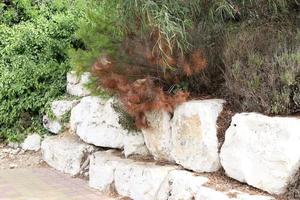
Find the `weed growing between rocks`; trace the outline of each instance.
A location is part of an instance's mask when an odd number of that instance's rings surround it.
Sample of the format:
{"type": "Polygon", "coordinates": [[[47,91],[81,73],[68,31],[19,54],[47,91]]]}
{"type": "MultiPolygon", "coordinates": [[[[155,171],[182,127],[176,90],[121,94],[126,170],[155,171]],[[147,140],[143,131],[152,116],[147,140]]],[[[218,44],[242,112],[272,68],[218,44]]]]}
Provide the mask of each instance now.
{"type": "Polygon", "coordinates": [[[135,125],[135,119],[125,111],[123,107],[120,102],[117,102],[115,101],[112,106],[113,106],[113,108],[119,115],[119,122],[121,126],[125,129],[130,131],[131,132],[138,132],[139,130],[135,125]]]}

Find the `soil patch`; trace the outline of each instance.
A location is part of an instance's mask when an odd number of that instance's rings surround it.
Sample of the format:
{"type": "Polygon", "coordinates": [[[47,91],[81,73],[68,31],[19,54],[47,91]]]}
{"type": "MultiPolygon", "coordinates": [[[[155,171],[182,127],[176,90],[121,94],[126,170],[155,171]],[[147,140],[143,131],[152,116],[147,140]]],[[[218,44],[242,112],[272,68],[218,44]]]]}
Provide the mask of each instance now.
{"type": "Polygon", "coordinates": [[[32,151],[25,151],[23,150],[19,147],[14,148],[7,146],[3,144],[0,144],[0,170],[6,169],[23,168],[32,168],[47,167],[47,165],[42,159],[41,153],[40,151],[36,152],[32,151]]]}

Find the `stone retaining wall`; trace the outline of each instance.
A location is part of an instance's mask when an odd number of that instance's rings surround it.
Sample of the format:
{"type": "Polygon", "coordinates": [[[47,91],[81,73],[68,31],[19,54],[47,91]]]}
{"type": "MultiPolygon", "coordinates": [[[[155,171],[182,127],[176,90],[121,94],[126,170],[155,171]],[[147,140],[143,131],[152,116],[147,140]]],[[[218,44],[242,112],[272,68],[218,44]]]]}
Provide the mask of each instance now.
{"type": "MultiPolygon", "coordinates": [[[[300,167],[300,119],[292,117],[270,117],[255,113],[242,113],[234,115],[230,126],[225,134],[225,141],[222,147],[217,138],[217,121],[223,109],[224,101],[219,99],[197,100],[186,102],[176,108],[173,116],[163,111],[156,111],[146,114],[150,127],[139,132],[131,132],[126,130],[119,124],[118,115],[111,106],[116,99],[104,100],[98,97],[88,96],[78,81],[73,80],[72,72],[68,77],[68,91],[72,91],[73,96],[77,90],[79,96],[85,96],[79,101],[66,101],[54,102],[53,112],[58,115],[71,110],[70,125],[71,131],[77,139],[75,144],[73,138],[70,145],[66,143],[66,136],[54,136],[43,141],[42,146],[45,161],[55,168],[73,175],[81,172],[84,158],[89,157],[89,185],[104,192],[113,191],[136,200],[170,200],[189,199],[214,200],[275,199],[277,195],[283,194],[294,178],[300,167]],[[228,177],[275,195],[273,197],[265,194],[259,195],[237,190],[218,191],[213,187],[205,184],[210,180],[199,172],[211,173],[223,169],[228,177]],[[110,151],[104,151],[100,148],[114,149],[110,151]],[[157,164],[166,162],[168,165],[157,164]],[[61,112],[56,111],[58,107],[61,112]],[[148,161],[143,160],[148,157],[148,161]]],[[[85,79],[86,74],[78,80],[85,79]]],[[[48,124],[47,128],[51,131],[48,124]]]]}

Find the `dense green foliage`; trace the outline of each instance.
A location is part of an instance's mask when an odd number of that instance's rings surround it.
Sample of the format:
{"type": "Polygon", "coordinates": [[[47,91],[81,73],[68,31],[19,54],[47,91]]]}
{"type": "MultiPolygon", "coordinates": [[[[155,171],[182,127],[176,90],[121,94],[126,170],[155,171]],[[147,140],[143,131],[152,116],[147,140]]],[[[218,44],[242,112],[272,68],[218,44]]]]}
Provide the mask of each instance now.
{"type": "Polygon", "coordinates": [[[101,53],[107,53],[114,54],[120,45],[122,34],[119,27],[117,22],[120,16],[117,15],[117,10],[118,0],[104,1],[90,0],[92,1],[87,1],[86,17],[79,20],[79,28],[76,32],[76,36],[83,44],[82,48],[75,48],[70,50],[71,60],[72,64],[76,69],[77,72],[89,71],[95,60],[99,57],[101,53]]]}
{"type": "Polygon", "coordinates": [[[83,9],[83,2],[77,1],[63,1],[57,0],[51,1],[13,0],[0,3],[0,105],[0,138],[12,140],[20,140],[29,131],[40,131],[41,125],[41,117],[44,113],[46,103],[65,93],[66,73],[70,68],[69,59],[67,55],[67,51],[70,47],[75,48],[81,44],[74,38],[74,32],[77,28],[77,20],[84,16],[83,9]]]}

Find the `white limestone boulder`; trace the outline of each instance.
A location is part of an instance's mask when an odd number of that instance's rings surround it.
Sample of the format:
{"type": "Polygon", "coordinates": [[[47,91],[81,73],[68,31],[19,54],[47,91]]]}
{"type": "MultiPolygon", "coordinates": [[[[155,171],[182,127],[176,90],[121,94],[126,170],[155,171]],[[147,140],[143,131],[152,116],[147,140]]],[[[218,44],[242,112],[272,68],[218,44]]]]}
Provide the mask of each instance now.
{"type": "Polygon", "coordinates": [[[147,156],[151,154],[145,144],[144,138],[141,132],[129,132],[124,138],[124,148],[123,152],[126,158],[132,155],[140,155],[147,156]]]}
{"type": "Polygon", "coordinates": [[[188,169],[199,172],[210,172],[217,171],[220,167],[218,149],[217,126],[217,120],[223,108],[224,100],[216,99],[209,100],[189,101],[176,108],[172,122],[172,146],[171,155],[175,162],[188,169]]]}
{"type": "MultiPolygon", "coordinates": [[[[223,183],[214,178],[213,181],[203,175],[194,173],[184,170],[179,170],[177,166],[165,165],[160,165],[153,162],[146,162],[123,158],[119,151],[113,150],[101,151],[95,153],[90,156],[89,181],[90,186],[103,192],[116,192],[121,195],[134,200],[192,200],[190,199],[199,200],[274,200],[274,198],[270,196],[265,196],[254,194],[258,191],[252,191],[253,194],[242,192],[238,190],[232,190],[236,185],[229,181],[223,187],[221,191],[216,190],[214,186],[220,187],[223,183]]],[[[249,187],[245,186],[244,190],[249,191],[249,187]]]]}
{"type": "Polygon", "coordinates": [[[124,166],[116,168],[115,175],[115,186],[116,190],[120,195],[129,197],[134,200],[156,200],[156,195],[161,185],[166,177],[170,171],[174,170],[176,168],[173,166],[163,166],[157,165],[153,163],[141,162],[135,162],[124,166]]]}
{"type": "Polygon", "coordinates": [[[47,116],[45,116],[47,115],[43,116],[43,127],[50,132],[55,134],[59,134],[62,130],[63,129],[63,125],[60,121],[55,119],[51,119],[47,116]]]}
{"type": "Polygon", "coordinates": [[[82,98],[79,104],[78,104],[72,109],[70,119],[70,126],[71,130],[77,133],[79,128],[89,123],[101,123],[103,122],[102,115],[104,109],[105,102],[103,99],[96,97],[91,96],[87,96],[87,97],[82,98]],[[88,122],[92,120],[94,121],[90,122],[88,122]]]}
{"type": "Polygon", "coordinates": [[[62,119],[67,113],[71,111],[71,110],[75,105],[79,103],[79,101],[77,100],[55,100],[57,101],[53,101],[51,105],[51,112],[53,113],[54,117],[53,119],[48,116],[45,115],[43,118],[43,124],[44,128],[48,130],[50,132],[56,134],[60,133],[62,130],[64,125],[62,121],[62,119]]]}
{"type": "Polygon", "coordinates": [[[225,170],[227,175],[239,181],[248,183],[248,184],[273,194],[281,194],[285,192],[286,188],[293,177],[299,169],[300,165],[300,136],[299,132],[300,128],[300,118],[282,117],[270,117],[255,113],[241,113],[234,116],[229,128],[226,132],[225,141],[222,147],[220,156],[222,165],[225,170]]]}
{"type": "Polygon", "coordinates": [[[123,149],[126,156],[129,156],[135,154],[140,154],[144,155],[148,154],[147,148],[145,146],[143,136],[141,133],[131,133],[123,128],[119,123],[119,116],[112,107],[115,100],[112,98],[107,101],[97,97],[88,96],[83,98],[78,105],[73,108],[71,112],[70,123],[71,130],[77,134],[82,140],[88,143],[96,146],[112,148],[123,149]]]}
{"type": "Polygon", "coordinates": [[[102,151],[96,152],[90,156],[89,178],[89,186],[93,188],[97,189],[103,192],[109,193],[114,191],[114,189],[115,171],[117,167],[121,167],[125,166],[125,165],[133,162],[134,161],[124,159],[123,160],[117,152],[113,150],[109,150],[111,151],[102,151]]]}
{"type": "Polygon", "coordinates": [[[81,169],[81,167],[84,162],[88,157],[95,149],[93,146],[86,144],[81,141],[76,137],[71,135],[66,135],[62,137],[58,136],[47,137],[42,143],[41,148],[43,160],[52,167],[58,170],[68,174],[75,175],[79,173],[81,169]]]}
{"type": "MultiPolygon", "coordinates": [[[[199,200],[274,200],[274,198],[270,196],[256,195],[246,193],[236,190],[229,190],[224,189],[221,191],[214,189],[214,186],[220,184],[216,182],[210,183],[209,178],[190,172],[183,170],[174,170],[169,172],[168,176],[166,177],[164,181],[161,185],[155,199],[158,200],[192,200],[190,199],[199,200]]],[[[230,181],[226,186],[230,189],[230,181]]]]}
{"type": "Polygon", "coordinates": [[[54,115],[57,119],[61,119],[64,115],[71,111],[72,108],[79,103],[79,100],[55,100],[57,101],[53,101],[51,105],[51,109],[54,115]]]}
{"type": "Polygon", "coordinates": [[[156,196],[156,200],[186,200],[195,199],[195,197],[198,192],[202,188],[204,184],[208,182],[208,178],[200,176],[196,176],[196,175],[190,172],[183,170],[172,170],[165,179],[160,188],[156,196]]]}
{"type": "Polygon", "coordinates": [[[90,91],[86,88],[86,84],[89,83],[91,74],[88,72],[83,73],[79,78],[74,71],[72,71],[67,74],[67,93],[71,95],[76,96],[82,97],[90,95],[90,91]]]}
{"type": "Polygon", "coordinates": [[[169,113],[164,111],[153,111],[146,114],[147,119],[149,127],[147,128],[142,129],[142,131],[146,145],[150,152],[154,157],[155,160],[158,160],[173,161],[172,157],[171,156],[171,124],[170,119],[171,121],[171,117],[169,113]]]}
{"type": "Polygon", "coordinates": [[[115,151],[104,151],[100,152],[97,152],[90,156],[90,169],[89,174],[90,176],[89,185],[94,188],[98,189],[103,192],[111,192],[111,190],[116,190],[118,194],[128,197],[132,198],[134,200],[154,200],[160,186],[170,171],[176,168],[173,166],[161,166],[154,163],[146,162],[141,162],[123,158],[115,151]]]}
{"type": "Polygon", "coordinates": [[[28,151],[26,150],[31,151],[38,151],[40,149],[41,143],[41,136],[37,134],[31,134],[33,135],[28,135],[27,137],[22,144],[22,146],[21,144],[23,150],[28,151]]]}
{"type": "Polygon", "coordinates": [[[230,200],[230,198],[223,192],[217,191],[214,189],[207,187],[203,186],[205,187],[201,187],[197,192],[194,199],[197,200],[230,200]]]}

